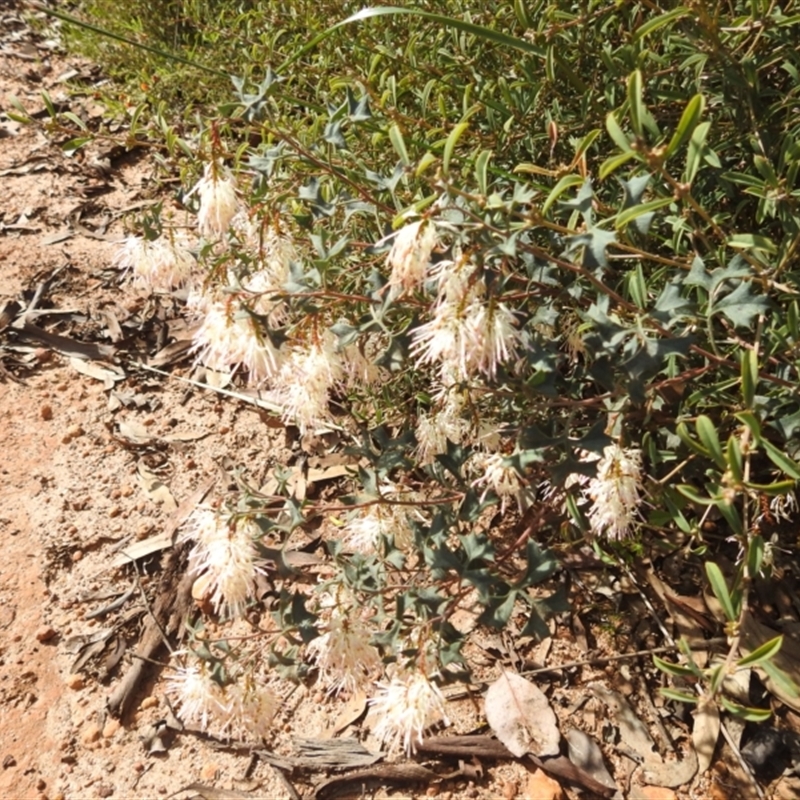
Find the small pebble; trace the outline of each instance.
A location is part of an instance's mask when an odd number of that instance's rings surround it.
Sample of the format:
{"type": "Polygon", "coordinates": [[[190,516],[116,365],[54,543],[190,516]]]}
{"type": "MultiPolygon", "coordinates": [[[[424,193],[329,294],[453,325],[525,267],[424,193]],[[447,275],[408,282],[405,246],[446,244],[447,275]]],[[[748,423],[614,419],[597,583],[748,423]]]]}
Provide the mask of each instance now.
{"type": "Polygon", "coordinates": [[[218,764],[211,762],[207,762],[202,767],[200,773],[200,779],[204,782],[209,782],[216,781],[220,772],[220,768],[218,764]]]}
{"type": "Polygon", "coordinates": [[[45,625],[38,628],[35,634],[36,640],[42,643],[49,641],[56,636],[56,631],[51,626],[45,625]]]}
{"type": "Polygon", "coordinates": [[[120,493],[122,497],[128,497],[132,495],[134,491],[134,487],[129,484],[125,484],[119,488],[120,493]]]}
{"type": "Polygon", "coordinates": [[[119,731],[120,727],[120,723],[117,719],[111,718],[106,723],[103,729],[102,734],[103,738],[108,739],[112,738],[119,731]]]}
{"type": "Polygon", "coordinates": [[[114,505],[108,510],[108,515],[110,518],[114,518],[120,515],[121,509],[119,505],[114,505]]]}
{"type": "Polygon", "coordinates": [[[85,684],[84,679],[82,675],[78,673],[75,673],[68,676],[66,683],[68,687],[73,690],[79,690],[83,688],[85,684]]]}
{"type": "Polygon", "coordinates": [[[52,406],[48,404],[45,404],[40,407],[40,416],[42,420],[47,421],[51,420],[53,417],[53,411],[52,406]]]}
{"type": "Polygon", "coordinates": [[[142,701],[140,708],[144,710],[158,706],[158,702],[157,698],[153,696],[149,696],[142,701]]]}
{"type": "Polygon", "coordinates": [[[96,789],[98,797],[103,798],[108,798],[113,796],[115,792],[114,786],[109,784],[100,784],[96,789]]]}
{"type": "Polygon", "coordinates": [[[46,781],[44,779],[40,777],[37,781],[36,785],[36,789],[39,791],[44,791],[47,785],[46,781]]]}
{"type": "Polygon", "coordinates": [[[85,745],[89,745],[98,741],[102,734],[100,726],[96,723],[90,723],[86,725],[81,733],[81,742],[85,745]]]}
{"type": "Polygon", "coordinates": [[[80,550],[76,550],[72,552],[71,556],[72,562],[76,562],[80,561],[83,557],[83,552],[80,550]]]}

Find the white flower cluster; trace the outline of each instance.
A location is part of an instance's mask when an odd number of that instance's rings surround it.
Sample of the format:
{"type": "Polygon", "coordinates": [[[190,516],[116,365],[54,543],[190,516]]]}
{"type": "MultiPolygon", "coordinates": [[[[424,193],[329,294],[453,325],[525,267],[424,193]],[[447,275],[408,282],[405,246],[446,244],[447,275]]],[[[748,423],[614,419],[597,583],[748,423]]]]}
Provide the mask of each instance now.
{"type": "Polygon", "coordinates": [[[195,542],[189,557],[190,571],[198,576],[195,586],[195,596],[200,595],[207,597],[217,613],[232,617],[242,616],[255,587],[256,573],[263,572],[264,562],[258,553],[254,539],[255,531],[248,521],[233,519],[211,509],[201,507],[196,510],[190,519],[181,537],[181,541],[190,540],[195,542]]]}
{"type": "Polygon", "coordinates": [[[257,680],[251,673],[242,673],[224,686],[214,679],[209,663],[193,657],[189,665],[175,668],[166,683],[166,691],[175,698],[182,718],[186,723],[199,725],[204,731],[211,727],[226,735],[252,734],[262,739],[267,737],[271,730],[271,724],[278,707],[278,700],[270,688],[257,680]]]}
{"type": "Polygon", "coordinates": [[[641,451],[637,449],[624,449],[616,443],[605,448],[602,456],[598,462],[596,476],[589,481],[584,490],[585,494],[591,501],[588,517],[592,532],[596,535],[618,540],[628,536],[636,516],[641,499],[640,495],[642,484],[642,466],[641,451]]]}
{"type": "Polygon", "coordinates": [[[364,686],[371,676],[381,668],[380,654],[370,641],[372,633],[364,610],[346,588],[340,585],[331,592],[323,591],[319,597],[319,611],[320,627],[324,632],[308,645],[307,653],[317,668],[320,682],[330,694],[351,693],[364,686]]]}
{"type": "Polygon", "coordinates": [[[429,221],[415,221],[399,229],[395,235],[393,245],[387,258],[387,265],[391,270],[389,284],[394,290],[396,295],[401,295],[421,287],[425,280],[432,253],[437,244],[437,236],[434,223],[429,221]]]}
{"type": "Polygon", "coordinates": [[[124,271],[131,273],[134,284],[142,286],[153,291],[169,291],[187,284],[196,270],[196,259],[186,243],[178,238],[169,239],[163,237],[150,241],[142,237],[130,235],[125,239],[116,256],[116,265],[124,271]]]}
{"type": "Polygon", "coordinates": [[[445,700],[439,688],[422,672],[411,668],[399,671],[386,682],[378,683],[376,694],[369,700],[370,706],[375,710],[378,721],[373,731],[376,737],[387,745],[390,753],[402,750],[408,755],[414,753],[426,729],[438,722],[449,724],[445,711],[445,700]]]}
{"type": "Polygon", "coordinates": [[[439,363],[443,381],[453,378],[464,380],[479,374],[493,379],[500,364],[513,358],[520,346],[520,335],[513,312],[503,303],[486,297],[486,286],[482,278],[476,276],[474,265],[468,262],[443,261],[438,264],[436,274],[439,289],[432,319],[414,330],[412,349],[418,365],[439,363]]]}
{"type": "Polygon", "coordinates": [[[477,463],[483,470],[483,475],[473,482],[473,486],[484,486],[484,490],[481,500],[485,498],[490,489],[499,497],[501,504],[501,512],[504,512],[509,498],[515,498],[521,512],[529,508],[531,497],[531,490],[515,467],[510,463],[508,458],[499,453],[488,453],[477,456],[477,463]]]}

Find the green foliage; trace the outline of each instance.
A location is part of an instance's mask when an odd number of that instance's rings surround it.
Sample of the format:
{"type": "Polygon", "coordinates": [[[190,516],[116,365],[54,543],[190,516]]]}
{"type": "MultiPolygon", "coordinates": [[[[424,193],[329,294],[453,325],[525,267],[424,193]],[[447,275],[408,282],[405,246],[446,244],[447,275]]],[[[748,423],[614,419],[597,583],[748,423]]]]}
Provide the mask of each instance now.
{"type": "MultiPolygon", "coordinates": [[[[429,512],[414,523],[415,557],[423,565],[383,609],[381,647],[407,637],[407,611],[437,632],[443,660],[457,661],[459,637],[449,624],[454,597],[473,590],[483,609],[480,622],[501,628],[521,606],[530,619],[524,633],[545,634],[544,616],[564,607],[557,593],[543,599],[530,590],[555,572],[554,557],[530,538],[522,540],[514,564],[487,527],[472,525],[498,497],[465,467],[478,447],[475,441],[453,442],[430,463],[416,463],[414,424],[423,413],[436,412],[434,366],[415,351],[415,333],[430,317],[436,291],[424,284],[399,297],[387,283],[387,235],[420,218],[442,234],[436,259],[469,262],[486,288],[486,307],[513,309],[520,351],[483,374],[463,418],[488,419],[503,435],[513,468],[544,504],[544,477],[558,490],[550,509],[561,516],[548,535],[570,520],[585,533],[592,524],[567,478],[597,472],[586,452],[600,456],[611,440],[642,447],[648,481],[636,528],[649,542],[685,540],[704,549],[703,521],[718,520],[741,545],[740,567],[732,587],[712,559],[706,575],[731,627],[741,619],[751,579],[765,566],[758,503],[789,494],[800,479],[797,382],[800,219],[799,7],[796,2],[664,3],[466,3],[450,0],[362,10],[351,2],[127,2],[84,0],[83,12],[116,33],[182,59],[177,61],[72,28],[74,40],[128,84],[125,109],[132,135],[164,143],[164,165],[197,177],[201,162],[224,161],[248,181],[249,205],[285,215],[303,249],[283,290],[296,323],[279,333],[290,338],[307,324],[332,330],[342,346],[377,336],[382,345],[376,360],[392,377],[382,390],[349,392],[345,406],[362,431],[360,489],[350,500],[392,504],[379,487],[387,480],[428,481],[436,488],[429,512]]],[[[390,541],[383,553],[365,558],[334,552],[352,591],[369,598],[410,562],[390,541]]],[[[314,638],[313,617],[296,595],[286,595],[277,614],[297,644],[314,638]]],[[[692,666],[656,663],[676,676],[721,680],[692,666]]],[[[778,640],[756,650],[738,666],[770,659],[778,640]]],[[[51,108],[53,121],[71,123],[51,108]]]]}

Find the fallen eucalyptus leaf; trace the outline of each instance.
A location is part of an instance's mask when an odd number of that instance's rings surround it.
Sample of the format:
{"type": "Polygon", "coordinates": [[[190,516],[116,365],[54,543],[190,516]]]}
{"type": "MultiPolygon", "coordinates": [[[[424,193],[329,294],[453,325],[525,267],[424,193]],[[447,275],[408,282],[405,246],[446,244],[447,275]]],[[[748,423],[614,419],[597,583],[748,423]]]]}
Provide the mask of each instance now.
{"type": "Polygon", "coordinates": [[[692,739],[698,760],[698,769],[701,775],[707,770],[711,763],[719,735],[720,729],[720,720],[718,707],[712,699],[708,698],[700,701],[695,712],[692,739]]]}
{"type": "Polygon", "coordinates": [[[561,736],[557,726],[556,717],[545,694],[534,684],[515,673],[505,671],[488,689],[485,700],[487,721],[499,740],[517,757],[522,757],[529,752],[539,756],[550,756],[559,754],[561,736]]]}
{"type": "Polygon", "coordinates": [[[596,780],[612,789],[616,790],[617,786],[606,766],[599,746],[591,736],[577,729],[570,729],[565,735],[568,745],[569,760],[596,780]]]}

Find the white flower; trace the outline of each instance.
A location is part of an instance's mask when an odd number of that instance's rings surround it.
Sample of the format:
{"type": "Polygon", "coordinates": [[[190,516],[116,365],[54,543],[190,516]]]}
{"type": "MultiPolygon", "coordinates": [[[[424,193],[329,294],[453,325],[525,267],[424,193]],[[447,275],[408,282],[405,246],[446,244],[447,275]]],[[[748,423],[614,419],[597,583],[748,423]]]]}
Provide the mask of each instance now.
{"type": "Polygon", "coordinates": [[[131,273],[135,283],[156,291],[167,291],[181,286],[189,281],[196,265],[195,258],[186,245],[176,240],[172,240],[162,237],[153,241],[149,241],[141,237],[130,235],[125,240],[117,253],[116,260],[118,267],[131,273]]]}
{"type": "Polygon", "coordinates": [[[250,733],[261,739],[267,738],[273,729],[272,722],[278,707],[278,700],[270,688],[257,681],[255,676],[250,672],[236,676],[234,682],[225,686],[223,692],[226,714],[224,720],[221,716],[222,728],[233,733],[250,733]]]}
{"type": "Polygon", "coordinates": [[[330,419],[329,402],[329,392],[344,376],[340,357],[335,351],[332,334],[326,334],[321,341],[314,344],[307,350],[295,350],[285,362],[283,367],[275,378],[275,390],[270,393],[273,400],[283,407],[283,417],[286,422],[296,424],[302,433],[315,427],[327,425],[330,419]]]}
{"type": "Polygon", "coordinates": [[[466,393],[451,387],[444,387],[438,396],[440,403],[435,405],[430,412],[423,412],[419,415],[415,430],[417,442],[416,455],[420,464],[424,466],[433,462],[436,455],[446,453],[448,441],[458,444],[464,443],[470,431],[470,424],[463,416],[467,400],[466,393]],[[444,402],[440,401],[444,396],[444,402]]]}
{"type": "Polygon", "coordinates": [[[236,297],[226,300],[199,301],[192,299],[188,305],[203,309],[203,321],[194,336],[193,350],[198,351],[198,360],[211,369],[224,372],[242,367],[246,369],[251,383],[259,384],[277,375],[281,362],[281,354],[267,335],[261,332],[258,322],[236,297]]]}
{"type": "Polygon", "coordinates": [[[640,493],[642,482],[641,467],[642,469],[641,451],[637,449],[623,449],[616,443],[605,448],[603,455],[598,463],[597,474],[586,486],[585,494],[593,502],[587,516],[594,535],[603,535],[612,539],[621,539],[628,535],[640,501],[640,493]]]}
{"type": "Polygon", "coordinates": [[[211,676],[211,672],[207,663],[199,660],[188,667],[177,667],[168,676],[166,682],[166,691],[175,697],[180,710],[180,716],[186,722],[199,724],[202,730],[206,730],[211,720],[227,716],[228,712],[221,687],[211,676]]]}
{"type": "Polygon", "coordinates": [[[501,511],[505,511],[509,496],[516,499],[521,511],[523,511],[529,506],[531,497],[531,490],[523,481],[521,476],[514,466],[509,463],[507,458],[499,453],[478,455],[478,463],[483,469],[483,475],[473,482],[473,486],[485,485],[481,501],[491,489],[501,500],[501,511]]]}
{"type": "Polygon", "coordinates": [[[345,527],[342,542],[353,551],[367,554],[376,552],[387,537],[392,536],[395,546],[401,550],[406,550],[412,542],[412,532],[409,526],[407,512],[402,506],[377,503],[358,511],[345,527]]]}
{"type": "Polygon", "coordinates": [[[440,293],[431,320],[415,329],[412,334],[413,340],[411,350],[419,365],[439,362],[442,375],[466,379],[479,372],[494,379],[499,364],[513,357],[519,347],[521,336],[515,325],[515,316],[503,303],[485,299],[486,287],[482,280],[470,281],[469,277],[474,269],[471,264],[461,265],[439,271],[440,293]]]}
{"type": "Polygon", "coordinates": [[[432,222],[420,220],[410,223],[397,231],[392,248],[387,258],[387,265],[391,270],[389,284],[401,294],[416,289],[424,282],[430,258],[437,241],[435,226],[432,222]]]}
{"type": "Polygon", "coordinates": [[[465,317],[466,361],[470,372],[477,371],[494,380],[499,363],[510,359],[516,353],[520,340],[520,335],[515,326],[516,322],[514,315],[503,303],[473,303],[465,317]]]}
{"type": "Polygon", "coordinates": [[[344,612],[338,610],[331,615],[326,625],[327,631],[315,639],[308,645],[307,650],[319,671],[320,682],[327,687],[330,694],[338,694],[344,690],[353,692],[360,687],[381,662],[380,656],[376,648],[369,642],[371,632],[360,619],[355,609],[348,609],[344,612]]]}
{"type": "Polygon", "coordinates": [[[368,701],[375,711],[378,721],[374,729],[375,737],[387,744],[390,753],[403,749],[408,755],[416,751],[417,744],[421,743],[424,731],[429,727],[441,720],[445,725],[449,724],[445,711],[445,700],[438,687],[419,671],[401,673],[395,676],[387,683],[379,683],[377,694],[368,701]]]}
{"type": "Polygon", "coordinates": [[[250,524],[244,521],[234,521],[210,509],[198,508],[192,516],[181,540],[192,539],[196,542],[189,556],[190,572],[204,577],[204,581],[209,598],[216,612],[232,617],[242,616],[255,587],[256,573],[263,572],[264,560],[259,556],[253,537],[254,532],[250,524]]]}
{"type": "Polygon", "coordinates": [[[236,193],[236,186],[229,172],[221,165],[217,163],[208,163],[205,168],[203,176],[189,194],[197,192],[200,200],[200,206],[197,217],[198,227],[202,235],[208,238],[219,238],[227,232],[234,217],[241,208],[236,193]]]}

